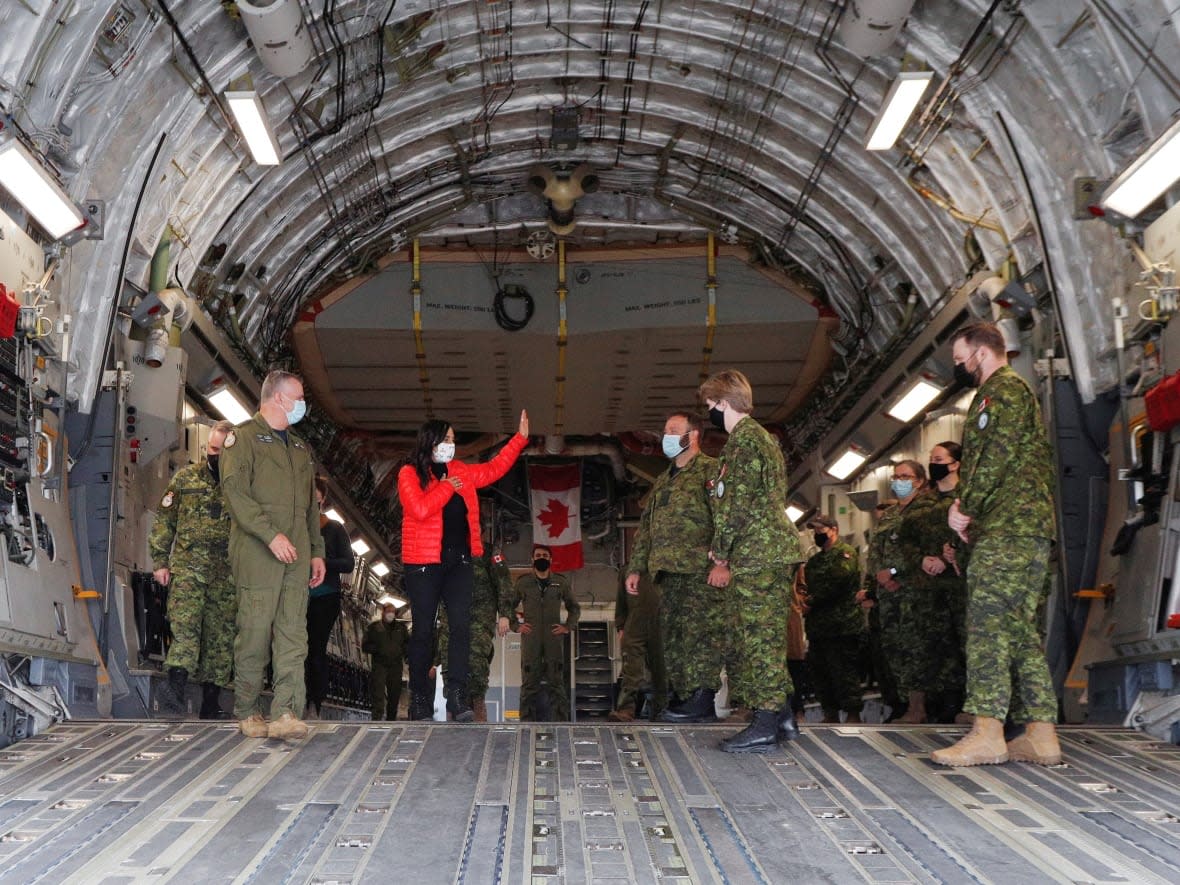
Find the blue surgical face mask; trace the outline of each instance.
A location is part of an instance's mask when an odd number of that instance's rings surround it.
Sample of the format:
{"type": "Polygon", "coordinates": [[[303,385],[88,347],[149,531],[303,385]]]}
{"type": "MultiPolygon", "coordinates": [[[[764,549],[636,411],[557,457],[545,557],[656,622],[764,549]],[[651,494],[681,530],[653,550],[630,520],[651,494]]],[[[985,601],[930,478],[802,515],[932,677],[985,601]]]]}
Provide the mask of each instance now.
{"type": "Polygon", "coordinates": [[[293,406],[291,410],[284,413],[289,425],[297,424],[306,414],[306,402],[304,399],[292,400],[293,406]]]}
{"type": "Polygon", "coordinates": [[[662,450],[665,456],[669,459],[674,459],[687,449],[687,444],[681,442],[688,435],[664,434],[662,438],[662,450]]]}
{"type": "Polygon", "coordinates": [[[899,499],[904,499],[908,497],[913,493],[915,484],[913,480],[907,479],[902,480],[892,480],[890,485],[893,495],[899,499]]]}

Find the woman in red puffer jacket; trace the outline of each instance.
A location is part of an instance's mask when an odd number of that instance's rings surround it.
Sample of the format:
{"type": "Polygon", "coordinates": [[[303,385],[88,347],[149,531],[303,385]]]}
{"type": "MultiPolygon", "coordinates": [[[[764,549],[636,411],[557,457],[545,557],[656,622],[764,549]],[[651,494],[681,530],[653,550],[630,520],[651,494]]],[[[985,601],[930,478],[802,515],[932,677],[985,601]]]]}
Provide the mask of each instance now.
{"type": "Polygon", "coordinates": [[[402,548],[405,587],[410,602],[413,627],[408,650],[411,696],[409,719],[431,719],[434,695],[428,680],[434,641],[434,626],[440,599],[447,609],[449,632],[447,672],[447,707],[455,721],[472,721],[467,689],[470,642],[470,611],[473,588],[472,556],[482,555],[477,490],[494,482],[506,474],[528,442],[528,413],[522,410],[518,432],[489,462],[470,464],[453,460],[455,449],[453,427],[443,420],[430,420],[420,428],[411,462],[399,470],[398,493],[403,511],[402,548]]]}

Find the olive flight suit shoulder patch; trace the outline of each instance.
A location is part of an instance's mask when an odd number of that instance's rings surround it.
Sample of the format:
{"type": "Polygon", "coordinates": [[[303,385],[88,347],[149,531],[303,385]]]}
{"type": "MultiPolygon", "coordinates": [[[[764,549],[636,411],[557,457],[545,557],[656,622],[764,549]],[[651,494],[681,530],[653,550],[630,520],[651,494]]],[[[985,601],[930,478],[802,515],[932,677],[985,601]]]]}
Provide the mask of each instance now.
{"type": "Polygon", "coordinates": [[[236,435],[234,431],[230,431],[226,436],[223,442],[223,446],[226,448],[230,448],[234,446],[236,442],[236,435]]]}

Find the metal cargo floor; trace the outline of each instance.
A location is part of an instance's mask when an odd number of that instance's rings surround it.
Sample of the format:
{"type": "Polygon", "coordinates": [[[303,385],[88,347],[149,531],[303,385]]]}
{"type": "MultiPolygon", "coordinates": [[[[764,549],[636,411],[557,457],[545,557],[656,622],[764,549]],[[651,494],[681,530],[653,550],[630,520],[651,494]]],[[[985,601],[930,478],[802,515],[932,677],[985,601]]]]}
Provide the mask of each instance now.
{"type": "Polygon", "coordinates": [[[0,882],[299,882],[380,883],[715,882],[1178,882],[1180,873],[1180,748],[1123,730],[1063,728],[1064,765],[1048,769],[1022,764],[955,770],[932,766],[927,754],[962,732],[950,727],[806,726],[802,739],[771,755],[735,757],[713,747],[732,727],[583,726],[314,723],[311,737],[298,744],[242,738],[232,723],[72,721],[0,751],[0,882]]]}

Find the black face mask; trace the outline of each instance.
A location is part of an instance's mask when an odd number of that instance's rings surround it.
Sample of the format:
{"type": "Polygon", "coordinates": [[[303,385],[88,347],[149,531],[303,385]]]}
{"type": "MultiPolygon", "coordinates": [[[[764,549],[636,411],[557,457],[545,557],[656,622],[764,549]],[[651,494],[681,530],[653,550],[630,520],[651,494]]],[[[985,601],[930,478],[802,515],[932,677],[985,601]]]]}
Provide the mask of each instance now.
{"type": "Polygon", "coordinates": [[[548,559],[535,559],[533,562],[534,568],[537,572],[542,573],[548,572],[551,566],[551,561],[548,559]]]}
{"type": "Polygon", "coordinates": [[[718,429],[725,430],[724,411],[714,406],[709,409],[708,416],[711,424],[718,429]]]}
{"type": "Polygon", "coordinates": [[[970,388],[975,388],[979,386],[978,372],[978,368],[974,371],[968,370],[965,361],[962,363],[956,363],[953,370],[956,383],[963,387],[970,388]]]}
{"type": "Polygon", "coordinates": [[[937,483],[946,478],[950,472],[950,465],[931,462],[928,471],[931,482],[937,483]]]}
{"type": "Polygon", "coordinates": [[[215,454],[207,454],[207,464],[215,480],[219,482],[219,455],[215,454]]]}
{"type": "Polygon", "coordinates": [[[826,533],[816,532],[814,535],[814,539],[817,546],[822,549],[825,549],[829,542],[829,538],[826,533]]]}

